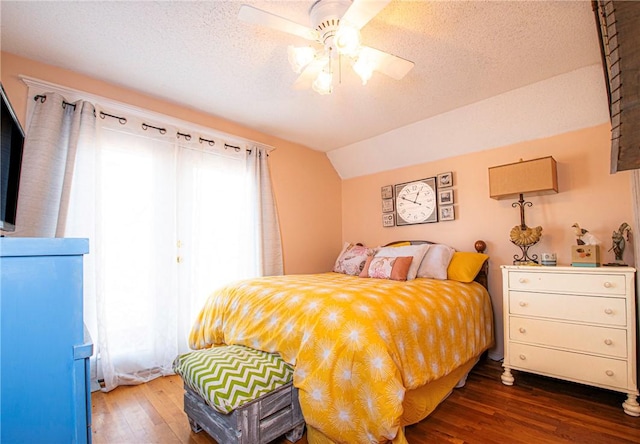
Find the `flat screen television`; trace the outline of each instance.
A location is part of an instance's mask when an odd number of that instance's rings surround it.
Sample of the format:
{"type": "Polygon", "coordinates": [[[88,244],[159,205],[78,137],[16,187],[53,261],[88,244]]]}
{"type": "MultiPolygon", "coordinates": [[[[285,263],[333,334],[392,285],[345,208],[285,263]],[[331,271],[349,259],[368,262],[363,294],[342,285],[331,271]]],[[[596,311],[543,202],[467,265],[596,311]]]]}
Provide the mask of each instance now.
{"type": "Polygon", "coordinates": [[[2,98],[1,109],[0,140],[1,146],[0,169],[0,230],[7,232],[15,231],[18,200],[18,192],[20,179],[24,139],[24,132],[1,84],[0,89],[2,98]]]}

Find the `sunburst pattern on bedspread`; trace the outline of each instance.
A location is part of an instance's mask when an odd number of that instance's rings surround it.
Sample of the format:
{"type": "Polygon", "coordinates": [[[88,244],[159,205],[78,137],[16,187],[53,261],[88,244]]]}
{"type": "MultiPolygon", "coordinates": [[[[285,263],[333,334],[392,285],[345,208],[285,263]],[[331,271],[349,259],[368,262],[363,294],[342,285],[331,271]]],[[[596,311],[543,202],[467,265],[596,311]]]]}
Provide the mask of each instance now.
{"type": "Polygon", "coordinates": [[[335,442],[354,443],[384,442],[395,437],[401,424],[402,406],[405,391],[416,388],[445,375],[489,347],[492,342],[492,313],[488,292],[479,284],[418,278],[407,282],[362,278],[335,273],[292,275],[251,279],[225,287],[211,295],[194,324],[189,338],[192,349],[203,349],[215,344],[240,344],[271,352],[279,352],[285,361],[295,366],[294,385],[300,389],[300,403],[306,421],[335,442]]]}

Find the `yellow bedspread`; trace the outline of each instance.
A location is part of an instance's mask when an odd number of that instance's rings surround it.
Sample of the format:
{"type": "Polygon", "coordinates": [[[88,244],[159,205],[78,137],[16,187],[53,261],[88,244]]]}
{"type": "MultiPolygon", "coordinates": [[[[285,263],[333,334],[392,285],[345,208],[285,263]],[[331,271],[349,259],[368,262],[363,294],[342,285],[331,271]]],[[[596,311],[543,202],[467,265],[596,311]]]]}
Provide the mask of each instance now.
{"type": "Polygon", "coordinates": [[[216,344],[240,344],[267,351],[280,353],[285,361],[295,366],[294,385],[299,388],[300,403],[306,422],[334,441],[341,443],[380,443],[395,439],[401,426],[402,404],[406,390],[414,389],[443,376],[489,347],[492,342],[492,313],[489,295],[481,285],[419,278],[408,282],[362,278],[335,273],[292,275],[251,279],[225,287],[211,295],[194,324],[189,338],[192,349],[206,348],[216,344]]]}

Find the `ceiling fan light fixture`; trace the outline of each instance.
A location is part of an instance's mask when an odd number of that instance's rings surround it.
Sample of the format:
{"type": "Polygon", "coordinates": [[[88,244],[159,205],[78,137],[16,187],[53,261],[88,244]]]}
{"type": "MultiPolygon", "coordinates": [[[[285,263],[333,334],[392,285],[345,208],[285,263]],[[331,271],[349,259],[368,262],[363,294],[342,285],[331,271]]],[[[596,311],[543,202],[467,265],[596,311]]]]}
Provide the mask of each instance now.
{"type": "Polygon", "coordinates": [[[360,33],[358,29],[347,24],[341,24],[336,33],[333,39],[333,43],[340,54],[350,56],[355,56],[358,54],[360,47],[360,33]]]}
{"type": "Polygon", "coordinates": [[[310,27],[248,5],[241,5],[238,17],[248,23],[262,25],[300,37],[313,42],[316,47],[288,47],[288,59],[293,70],[299,74],[294,84],[295,89],[310,88],[321,94],[330,94],[333,89],[333,74],[336,74],[338,84],[342,83],[342,62],[347,59],[365,86],[375,70],[396,80],[402,79],[413,67],[414,63],[409,60],[361,44],[360,30],[393,0],[315,0],[309,10],[310,27]]]}
{"type": "Polygon", "coordinates": [[[313,90],[318,93],[322,95],[330,94],[332,92],[333,76],[331,72],[323,70],[319,73],[317,77],[314,81],[312,85],[313,90]]]}
{"type": "Polygon", "coordinates": [[[301,73],[306,66],[313,61],[316,55],[316,51],[312,47],[308,46],[304,47],[295,47],[291,45],[288,48],[288,59],[290,64],[292,68],[295,73],[301,73]]]}

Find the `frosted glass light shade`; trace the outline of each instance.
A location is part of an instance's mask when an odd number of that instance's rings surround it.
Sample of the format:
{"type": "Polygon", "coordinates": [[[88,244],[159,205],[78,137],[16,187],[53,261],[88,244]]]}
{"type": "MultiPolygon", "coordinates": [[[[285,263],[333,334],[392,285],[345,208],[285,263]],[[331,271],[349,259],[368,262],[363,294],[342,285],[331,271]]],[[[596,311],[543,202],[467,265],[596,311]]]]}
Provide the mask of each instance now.
{"type": "Polygon", "coordinates": [[[321,71],[315,80],[312,85],[313,90],[318,93],[323,95],[326,94],[330,94],[332,91],[332,86],[333,78],[332,73],[325,71],[321,71]]]}
{"type": "Polygon", "coordinates": [[[311,47],[300,47],[288,46],[288,59],[294,72],[299,73],[310,63],[315,59],[316,51],[311,47]]]}
{"type": "Polygon", "coordinates": [[[372,76],[374,68],[374,64],[371,58],[367,57],[364,50],[355,62],[352,67],[361,79],[364,86],[367,82],[372,76]]]}
{"type": "Polygon", "coordinates": [[[490,197],[494,199],[501,199],[517,197],[519,194],[534,195],[558,193],[557,172],[557,167],[555,159],[550,156],[547,157],[513,163],[489,168],[489,179],[490,197]]]}
{"type": "Polygon", "coordinates": [[[337,31],[333,41],[338,52],[343,55],[354,56],[358,53],[360,45],[360,34],[358,29],[348,25],[341,25],[337,31]]]}

